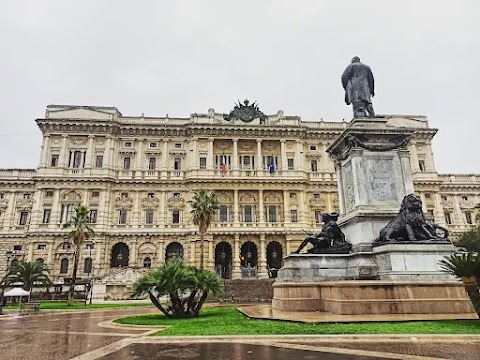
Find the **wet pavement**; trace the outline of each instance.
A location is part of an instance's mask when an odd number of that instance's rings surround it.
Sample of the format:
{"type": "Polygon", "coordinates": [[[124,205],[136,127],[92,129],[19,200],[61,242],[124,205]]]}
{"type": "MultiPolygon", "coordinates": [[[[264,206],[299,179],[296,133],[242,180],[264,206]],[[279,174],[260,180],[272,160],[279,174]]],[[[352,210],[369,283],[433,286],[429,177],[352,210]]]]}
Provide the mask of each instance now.
{"type": "Polygon", "coordinates": [[[156,312],[154,308],[140,308],[62,312],[47,312],[19,317],[0,317],[0,360],[65,360],[69,359],[80,360],[124,360],[158,359],[167,360],[180,359],[203,360],[298,360],[368,360],[378,359],[424,360],[447,359],[462,360],[480,360],[480,336],[436,336],[425,337],[419,336],[401,337],[376,335],[370,336],[289,336],[213,337],[153,337],[149,335],[160,329],[131,327],[119,327],[111,324],[111,320],[119,317],[156,312]]]}
{"type": "Polygon", "coordinates": [[[107,356],[101,357],[102,360],[116,360],[120,359],[131,360],[145,359],[156,360],[176,360],[180,359],[197,360],[212,360],[216,359],[227,360],[315,360],[382,360],[382,358],[376,357],[368,357],[338,354],[281,348],[265,345],[256,345],[233,343],[202,343],[200,344],[133,344],[122,349],[107,356]]]}

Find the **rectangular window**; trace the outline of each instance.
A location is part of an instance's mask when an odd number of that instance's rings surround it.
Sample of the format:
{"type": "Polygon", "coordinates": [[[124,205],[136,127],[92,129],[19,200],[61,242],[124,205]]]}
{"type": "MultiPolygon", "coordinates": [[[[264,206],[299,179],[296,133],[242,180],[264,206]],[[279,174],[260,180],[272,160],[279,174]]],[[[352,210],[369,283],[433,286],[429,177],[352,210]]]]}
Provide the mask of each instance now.
{"type": "Polygon", "coordinates": [[[37,245],[37,250],[45,250],[46,248],[46,244],[41,244],[37,245]]]}
{"type": "Polygon", "coordinates": [[[157,147],[157,143],[155,142],[151,142],[149,146],[151,147],[149,148],[156,148],[157,147]]]}
{"type": "Polygon", "coordinates": [[[422,170],[422,172],[426,171],[425,165],[425,161],[423,160],[419,160],[419,167],[421,172],[422,170]]]}
{"type": "Polygon", "coordinates": [[[66,208],[66,213],[65,222],[69,222],[74,214],[75,212],[75,204],[68,204],[66,208]]]}
{"type": "Polygon", "coordinates": [[[312,151],[316,151],[317,149],[315,145],[310,145],[310,150],[312,151]]]}
{"type": "Polygon", "coordinates": [[[149,160],[149,170],[155,170],[156,168],[156,158],[154,157],[150,157],[149,160]]]}
{"type": "Polygon", "coordinates": [[[450,225],[451,223],[452,225],[452,220],[451,213],[447,212],[445,212],[444,215],[445,215],[445,219],[446,223],[450,225]]]}
{"type": "Polygon", "coordinates": [[[290,199],[296,199],[297,197],[297,193],[295,192],[290,192],[290,199]]]}
{"type": "Polygon", "coordinates": [[[92,191],[92,198],[98,198],[100,196],[100,192],[98,191],[92,191]]]}
{"type": "Polygon", "coordinates": [[[179,171],[181,170],[181,159],[179,158],[175,158],[174,161],[174,170],[179,171]]]}
{"type": "Polygon", "coordinates": [[[20,245],[14,245],[14,246],[13,250],[16,251],[21,251],[22,250],[22,246],[20,245]]]}
{"type": "Polygon", "coordinates": [[[318,193],[314,193],[313,196],[314,201],[315,200],[319,200],[320,198],[320,194],[318,193]]]}
{"type": "Polygon", "coordinates": [[[50,221],[51,213],[51,209],[44,209],[42,223],[44,224],[48,224],[50,221]]]}
{"type": "Polygon", "coordinates": [[[58,166],[59,156],[58,154],[53,154],[51,158],[51,165],[52,167],[56,167],[58,166]]]}
{"type": "Polygon", "coordinates": [[[207,165],[206,166],[207,162],[207,158],[205,157],[200,157],[200,169],[206,169],[207,165]]]}
{"type": "Polygon", "coordinates": [[[74,151],[73,162],[73,168],[79,168],[83,167],[82,164],[82,162],[83,152],[79,151],[74,151]]]}
{"type": "Polygon", "coordinates": [[[172,213],[172,223],[175,224],[179,224],[180,222],[180,215],[179,210],[173,210],[172,213]]]}
{"type": "Polygon", "coordinates": [[[318,210],[316,210],[315,213],[315,220],[316,224],[321,224],[322,222],[322,212],[318,210]]]}
{"type": "Polygon", "coordinates": [[[103,166],[103,155],[96,155],[95,167],[98,168],[102,168],[103,166]]]}
{"type": "Polygon", "coordinates": [[[180,143],[175,143],[174,147],[177,149],[181,149],[182,148],[182,144],[180,143]]]}
{"type": "Polygon", "coordinates": [[[126,209],[123,209],[119,210],[119,224],[123,224],[123,225],[127,223],[127,211],[126,209]]]}
{"type": "Polygon", "coordinates": [[[470,212],[465,212],[465,216],[467,224],[473,224],[472,213],[470,212]]]}
{"type": "Polygon", "coordinates": [[[130,157],[125,157],[124,160],[123,165],[123,169],[125,170],[129,170],[131,165],[131,161],[130,157]]]}
{"type": "Polygon", "coordinates": [[[31,194],[27,193],[26,192],[23,196],[23,199],[27,200],[31,199],[31,194]]]}
{"type": "Polygon", "coordinates": [[[297,210],[291,210],[291,222],[295,223],[298,222],[298,217],[297,210]]]}
{"type": "Polygon", "coordinates": [[[97,210],[90,210],[90,223],[95,224],[97,221],[97,210]]]}
{"type": "Polygon", "coordinates": [[[429,193],[425,193],[425,197],[426,199],[430,199],[431,198],[431,194],[429,193]]]}
{"type": "Polygon", "coordinates": [[[288,170],[294,170],[294,159],[292,158],[288,158],[287,161],[288,170]]]}
{"type": "Polygon", "coordinates": [[[45,197],[48,198],[52,198],[54,194],[54,191],[52,190],[47,190],[45,193],[45,197]]]}
{"type": "Polygon", "coordinates": [[[125,142],[125,147],[132,147],[132,143],[130,142],[125,142]]]}
{"type": "Polygon", "coordinates": [[[155,193],[153,192],[149,192],[147,195],[147,197],[153,199],[155,197],[155,193]]]}
{"type": "Polygon", "coordinates": [[[244,208],[244,221],[247,222],[252,222],[253,217],[252,214],[252,206],[250,205],[245,205],[244,208]]]}
{"type": "Polygon", "coordinates": [[[27,223],[28,215],[29,213],[25,211],[21,211],[23,212],[20,212],[19,225],[26,225],[27,223]]]}
{"type": "Polygon", "coordinates": [[[228,216],[227,205],[220,205],[219,208],[219,221],[222,222],[227,222],[228,220],[228,216]]]}
{"type": "Polygon", "coordinates": [[[429,218],[433,221],[434,219],[434,214],[433,210],[429,210],[427,211],[428,213],[429,218]]]}
{"type": "Polygon", "coordinates": [[[244,156],[243,159],[243,169],[250,170],[251,168],[251,160],[250,156],[244,156]]]}
{"type": "Polygon", "coordinates": [[[270,223],[273,223],[277,222],[277,207],[274,205],[269,205],[268,208],[268,218],[270,223]]]}
{"type": "Polygon", "coordinates": [[[145,219],[146,224],[153,224],[154,220],[154,211],[151,209],[147,209],[146,212],[146,221],[145,219]]]}
{"type": "Polygon", "coordinates": [[[317,160],[311,160],[311,170],[312,172],[316,172],[318,171],[317,164],[317,160]]]}

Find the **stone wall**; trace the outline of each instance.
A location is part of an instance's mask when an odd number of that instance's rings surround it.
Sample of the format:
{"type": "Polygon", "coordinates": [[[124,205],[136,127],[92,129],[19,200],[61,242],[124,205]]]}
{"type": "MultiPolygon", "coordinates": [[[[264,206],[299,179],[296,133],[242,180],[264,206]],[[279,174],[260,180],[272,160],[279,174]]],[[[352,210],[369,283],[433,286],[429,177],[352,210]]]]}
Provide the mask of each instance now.
{"type": "Polygon", "coordinates": [[[218,301],[223,302],[224,300],[231,303],[231,301],[243,303],[252,302],[270,302],[273,298],[273,287],[274,279],[253,279],[243,280],[226,280],[225,287],[225,294],[209,298],[209,301],[218,301]]]}

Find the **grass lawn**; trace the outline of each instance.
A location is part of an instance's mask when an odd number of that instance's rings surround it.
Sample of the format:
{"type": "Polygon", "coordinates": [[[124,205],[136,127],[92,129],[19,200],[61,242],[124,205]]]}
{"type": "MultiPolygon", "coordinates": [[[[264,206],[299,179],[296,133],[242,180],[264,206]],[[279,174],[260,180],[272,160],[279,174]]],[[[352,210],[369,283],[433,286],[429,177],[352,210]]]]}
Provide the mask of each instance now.
{"type": "Polygon", "coordinates": [[[142,325],[167,325],[172,327],[154,334],[160,336],[222,335],[270,335],[303,334],[312,335],[319,334],[480,334],[480,320],[472,320],[432,321],[398,322],[354,323],[342,323],[310,324],[282,321],[250,319],[232,307],[203,308],[201,317],[190,319],[166,319],[163,314],[155,314],[127,317],[115,320],[116,323],[142,325]]]}
{"type": "MultiPolygon", "coordinates": [[[[75,304],[70,307],[66,301],[40,301],[40,310],[50,310],[55,309],[68,310],[72,310],[85,309],[84,302],[75,302],[75,304]]],[[[150,306],[150,303],[128,302],[129,303],[122,302],[124,303],[107,303],[87,304],[86,309],[111,308],[117,308],[141,306],[150,306]]],[[[6,310],[11,309],[19,309],[19,304],[9,305],[3,308],[6,310]]],[[[31,302],[37,302],[36,300],[31,302]]]]}

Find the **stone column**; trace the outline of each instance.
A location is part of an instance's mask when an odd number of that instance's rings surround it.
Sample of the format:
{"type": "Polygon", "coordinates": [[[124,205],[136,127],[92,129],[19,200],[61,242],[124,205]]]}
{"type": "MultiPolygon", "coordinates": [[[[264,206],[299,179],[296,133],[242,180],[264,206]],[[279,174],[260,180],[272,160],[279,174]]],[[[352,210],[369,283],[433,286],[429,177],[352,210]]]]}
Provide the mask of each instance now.
{"type": "Polygon", "coordinates": [[[65,135],[62,135],[63,140],[62,141],[62,147],[60,152],[59,161],[59,165],[64,168],[68,166],[69,157],[68,148],[68,135],[64,134],[65,135]]]}
{"type": "Polygon", "coordinates": [[[194,239],[190,241],[190,264],[191,266],[195,266],[195,245],[196,241],[194,239]]]}
{"type": "Polygon", "coordinates": [[[259,271],[258,276],[261,280],[262,279],[268,278],[267,265],[266,255],[265,234],[260,234],[260,261],[259,266],[260,264],[258,271],[259,271]]]}
{"type": "Polygon", "coordinates": [[[207,265],[210,270],[212,270],[214,267],[214,243],[213,239],[209,239],[208,242],[208,261],[207,265]]]}
{"type": "Polygon", "coordinates": [[[115,154],[115,147],[116,139],[112,136],[110,139],[110,143],[108,151],[110,152],[109,157],[109,161],[108,165],[112,170],[116,169],[115,159],[116,161],[115,154]]]}
{"type": "Polygon", "coordinates": [[[192,142],[192,149],[191,153],[192,155],[190,160],[191,168],[196,169],[198,169],[198,149],[197,145],[198,139],[194,138],[192,142]]]}
{"type": "Polygon", "coordinates": [[[435,205],[434,216],[434,222],[440,225],[445,227],[447,225],[445,219],[443,207],[441,203],[441,197],[440,193],[437,192],[433,194],[434,198],[435,205]]]}
{"type": "Polygon", "coordinates": [[[239,221],[239,206],[238,195],[238,191],[236,188],[234,191],[234,221],[235,225],[238,225],[239,221]]]}
{"type": "Polygon", "coordinates": [[[232,278],[233,279],[239,279],[241,278],[240,257],[240,249],[239,238],[239,234],[235,234],[234,241],[233,265],[232,278]]]}
{"type": "Polygon", "coordinates": [[[283,192],[284,208],[284,223],[286,224],[290,224],[291,222],[289,208],[289,192],[288,190],[284,190],[283,192]]]}
{"type": "Polygon", "coordinates": [[[209,138],[208,152],[207,165],[207,169],[212,170],[214,169],[214,140],[213,138],[209,138]]]}
{"type": "Polygon", "coordinates": [[[296,150],[297,160],[295,165],[298,170],[304,171],[303,156],[303,145],[301,141],[302,140],[297,140],[296,145],[296,150]]]}
{"type": "Polygon", "coordinates": [[[257,139],[257,168],[259,171],[263,170],[263,166],[262,149],[262,139],[257,139]]]}
{"type": "Polygon", "coordinates": [[[85,154],[86,157],[85,162],[85,168],[92,168],[92,164],[94,153],[94,142],[95,136],[93,135],[89,135],[88,138],[88,145],[87,150],[85,154]]]}
{"type": "Polygon", "coordinates": [[[165,171],[168,169],[168,160],[169,156],[168,151],[168,139],[165,139],[163,143],[162,160],[162,170],[166,170],[165,171]]]}
{"type": "Polygon", "coordinates": [[[233,170],[238,170],[238,139],[234,138],[233,140],[232,138],[233,146],[233,153],[232,166],[233,170]]]}
{"type": "Polygon", "coordinates": [[[32,241],[29,243],[28,250],[27,261],[30,262],[34,261],[33,260],[34,245],[34,241],[32,241]]]}
{"type": "Polygon", "coordinates": [[[265,220],[264,215],[264,205],[263,190],[260,189],[259,192],[259,213],[260,219],[257,219],[257,222],[261,224],[264,224],[265,220]]]}
{"type": "Polygon", "coordinates": [[[420,172],[419,164],[419,160],[416,147],[416,142],[415,144],[412,140],[410,147],[412,162],[411,166],[412,172],[420,172]]]}
{"type": "Polygon", "coordinates": [[[157,258],[157,266],[161,266],[165,261],[164,246],[164,240],[160,240],[158,245],[157,258]]]}
{"type": "Polygon", "coordinates": [[[43,141],[41,149],[41,158],[40,167],[46,167],[50,165],[48,161],[48,157],[50,145],[50,136],[49,134],[45,134],[43,138],[43,141]]]}
{"type": "Polygon", "coordinates": [[[92,258],[93,270],[93,274],[95,274],[95,269],[96,271],[98,276],[100,269],[102,269],[104,267],[101,263],[101,251],[103,243],[103,241],[101,240],[97,240],[94,246],[95,257],[95,261],[93,264],[93,260],[92,258]]]}
{"type": "Polygon", "coordinates": [[[303,188],[299,193],[298,212],[298,222],[301,223],[305,223],[307,219],[306,212],[306,196],[305,191],[303,188]]]}
{"type": "Polygon", "coordinates": [[[132,267],[136,268],[137,266],[137,250],[136,246],[137,244],[137,240],[136,238],[130,243],[132,244],[131,249],[131,262],[129,259],[129,266],[132,267]]]}
{"type": "Polygon", "coordinates": [[[47,265],[47,266],[49,270],[53,270],[54,266],[53,261],[53,257],[55,244],[54,240],[51,240],[48,245],[47,265]]]}
{"type": "Polygon", "coordinates": [[[138,147],[138,153],[136,161],[136,170],[140,172],[140,175],[144,167],[144,149],[143,151],[144,140],[140,139],[137,141],[139,142],[138,147]]]}
{"type": "Polygon", "coordinates": [[[433,151],[430,143],[425,146],[426,156],[426,170],[430,172],[436,172],[435,162],[434,160],[433,151]]]}
{"type": "Polygon", "coordinates": [[[284,171],[288,170],[288,166],[286,148],[286,140],[282,139],[281,141],[280,139],[281,151],[281,167],[282,171],[284,171]]]}

